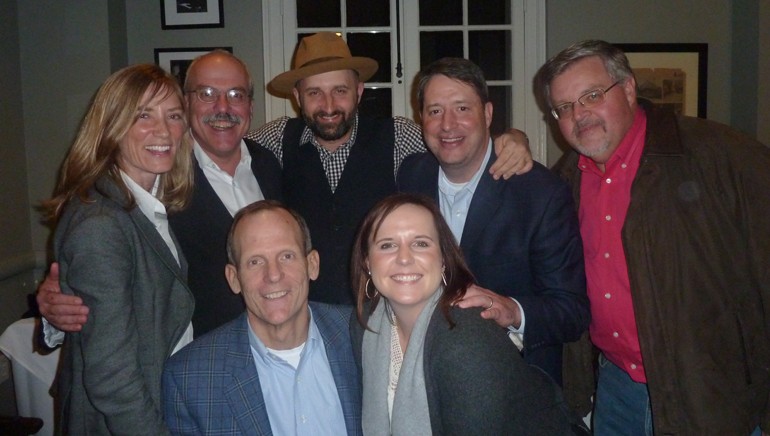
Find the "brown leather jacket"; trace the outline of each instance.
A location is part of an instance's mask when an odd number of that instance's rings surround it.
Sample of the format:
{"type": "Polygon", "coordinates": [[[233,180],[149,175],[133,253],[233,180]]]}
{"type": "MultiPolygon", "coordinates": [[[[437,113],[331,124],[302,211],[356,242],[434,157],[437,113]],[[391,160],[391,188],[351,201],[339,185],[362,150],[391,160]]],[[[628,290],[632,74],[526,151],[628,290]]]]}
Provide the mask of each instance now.
{"type": "MultiPolygon", "coordinates": [[[[723,125],[696,118],[676,117],[671,113],[642,105],[647,114],[647,130],[641,164],[632,187],[631,201],[622,233],[642,354],[645,364],[656,435],[691,434],[748,435],[760,422],[764,431],[770,431],[770,216],[770,149],[723,125]]],[[[594,354],[585,336],[584,341],[568,345],[565,354],[565,395],[574,407],[586,413],[594,387],[593,370],[594,354]]],[[[558,165],[561,175],[571,182],[577,205],[579,201],[580,172],[577,168],[577,154],[571,153],[558,165]]]]}

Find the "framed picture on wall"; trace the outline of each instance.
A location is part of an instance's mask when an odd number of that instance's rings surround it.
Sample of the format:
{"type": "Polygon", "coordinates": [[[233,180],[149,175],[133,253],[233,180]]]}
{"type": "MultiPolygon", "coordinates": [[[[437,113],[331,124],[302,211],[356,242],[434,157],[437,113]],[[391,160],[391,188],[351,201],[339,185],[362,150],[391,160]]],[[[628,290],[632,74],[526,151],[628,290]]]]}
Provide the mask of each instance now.
{"type": "Polygon", "coordinates": [[[224,27],[223,0],[160,0],[162,28],[163,29],[218,28],[224,27]]]}
{"type": "Polygon", "coordinates": [[[613,44],[626,53],[636,78],[638,96],[646,99],[657,105],[668,106],[678,114],[706,118],[707,114],[707,91],[708,43],[643,43],[641,44],[613,44]]]}
{"type": "Polygon", "coordinates": [[[222,49],[232,53],[232,47],[201,47],[199,48],[156,48],[154,51],[155,63],[163,68],[177,78],[182,87],[184,84],[186,74],[192,60],[201,55],[217,49],[222,49]]]}

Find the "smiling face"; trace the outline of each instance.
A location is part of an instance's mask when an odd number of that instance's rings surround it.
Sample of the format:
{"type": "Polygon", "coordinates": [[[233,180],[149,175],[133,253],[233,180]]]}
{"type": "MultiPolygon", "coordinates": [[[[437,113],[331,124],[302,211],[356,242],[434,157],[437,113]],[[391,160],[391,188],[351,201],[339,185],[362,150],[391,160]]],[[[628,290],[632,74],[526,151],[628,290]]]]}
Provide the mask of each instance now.
{"type": "Polygon", "coordinates": [[[436,157],[447,176],[452,182],[461,183],[469,181],[483,162],[489,140],[489,129],[493,112],[491,103],[482,104],[481,99],[472,86],[440,74],[432,77],[425,87],[423,106],[421,112],[423,132],[427,146],[436,157]]]}
{"type": "Polygon", "coordinates": [[[404,204],[395,209],[383,219],[378,230],[370,242],[367,260],[367,265],[371,273],[372,282],[381,295],[387,298],[397,317],[414,317],[418,315],[432,294],[438,291],[442,280],[443,261],[438,234],[432,216],[428,210],[414,204],[404,204]]]}
{"type": "Polygon", "coordinates": [[[185,93],[190,117],[190,124],[194,138],[204,151],[217,163],[240,158],[240,141],[249,129],[251,119],[252,101],[239,105],[232,105],[227,101],[226,92],[232,89],[239,89],[248,93],[250,86],[247,70],[235,59],[223,53],[212,53],[201,58],[192,64],[187,77],[185,93]],[[218,98],[213,103],[206,103],[199,100],[193,91],[202,87],[211,87],[220,92],[218,98]]]}
{"type": "MultiPolygon", "coordinates": [[[[558,124],[561,132],[566,140],[580,153],[590,158],[601,166],[605,163],[617,148],[632,124],[637,105],[636,100],[636,81],[632,77],[615,86],[606,93],[604,102],[588,109],[575,102],[571,115],[559,119],[558,124]]],[[[551,106],[555,107],[561,104],[575,101],[587,92],[598,89],[606,89],[615,82],[610,76],[599,56],[590,56],[577,61],[550,82],[550,90],[551,106]]]]}
{"type": "Polygon", "coordinates": [[[319,257],[315,250],[305,254],[302,232],[295,219],[284,209],[270,209],[246,216],[239,222],[232,237],[237,266],[227,264],[226,275],[233,292],[242,294],[247,307],[249,323],[254,332],[268,347],[280,349],[293,348],[303,343],[307,337],[309,320],[308,303],[309,280],[317,278],[319,269],[319,257]]]}
{"type": "Polygon", "coordinates": [[[161,90],[155,93],[148,89],[144,94],[134,122],[119,143],[119,153],[117,159],[118,166],[134,181],[148,191],[152,188],[157,175],[170,171],[173,167],[175,156],[187,127],[183,106],[176,94],[161,90]]]}
{"type": "Polygon", "coordinates": [[[300,107],[302,115],[308,125],[315,135],[320,144],[331,151],[336,149],[350,138],[351,130],[364,87],[363,83],[357,80],[356,74],[351,70],[339,70],[310,76],[299,81],[293,92],[294,96],[300,107]]]}

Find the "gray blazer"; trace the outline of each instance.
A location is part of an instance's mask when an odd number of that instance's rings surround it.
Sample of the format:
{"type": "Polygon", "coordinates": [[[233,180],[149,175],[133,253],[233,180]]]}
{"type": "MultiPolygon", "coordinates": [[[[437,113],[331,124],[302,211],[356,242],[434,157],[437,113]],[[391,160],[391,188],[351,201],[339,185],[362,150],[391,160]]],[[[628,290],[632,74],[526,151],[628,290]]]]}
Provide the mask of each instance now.
{"type": "MultiPolygon", "coordinates": [[[[450,313],[455,325],[451,327],[438,306],[431,317],[424,341],[423,370],[432,431],[433,435],[572,435],[568,417],[568,411],[559,388],[544,371],[525,362],[503,330],[491,321],[482,319],[478,308],[464,309],[452,308],[450,313]]],[[[361,372],[362,348],[364,331],[354,315],[350,322],[354,356],[361,372]]],[[[364,311],[366,320],[369,315],[368,304],[364,311]]]]}
{"type": "Polygon", "coordinates": [[[54,243],[55,258],[60,264],[60,284],[63,292],[80,296],[91,311],[81,332],[69,334],[63,348],[58,378],[59,397],[61,414],[59,430],[76,435],[97,434],[138,434],[159,435],[168,433],[162,418],[160,395],[162,366],[190,322],[195,302],[186,284],[186,264],[179,250],[180,267],[160,235],[138,207],[126,211],[127,199],[114,182],[104,176],[90,193],[90,201],[85,203],[76,198],[69,202],[56,228],[54,243]]]}

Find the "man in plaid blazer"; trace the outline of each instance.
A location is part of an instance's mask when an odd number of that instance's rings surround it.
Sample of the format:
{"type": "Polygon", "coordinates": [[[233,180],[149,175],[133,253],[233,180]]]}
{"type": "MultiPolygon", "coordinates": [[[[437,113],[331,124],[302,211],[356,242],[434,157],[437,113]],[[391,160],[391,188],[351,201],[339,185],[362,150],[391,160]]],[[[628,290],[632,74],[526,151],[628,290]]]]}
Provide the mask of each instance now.
{"type": "Polygon", "coordinates": [[[249,434],[253,435],[296,434],[361,435],[361,387],[357,368],[354,362],[348,328],[351,311],[349,307],[307,302],[309,281],[318,276],[318,253],[312,249],[307,225],[298,214],[275,201],[266,200],[250,204],[235,215],[228,239],[228,264],[225,271],[232,290],[243,295],[247,308],[243,315],[194,341],[167,361],[163,374],[163,399],[165,420],[172,434],[249,434]]]}

